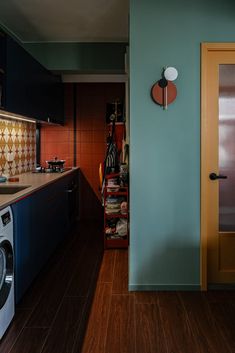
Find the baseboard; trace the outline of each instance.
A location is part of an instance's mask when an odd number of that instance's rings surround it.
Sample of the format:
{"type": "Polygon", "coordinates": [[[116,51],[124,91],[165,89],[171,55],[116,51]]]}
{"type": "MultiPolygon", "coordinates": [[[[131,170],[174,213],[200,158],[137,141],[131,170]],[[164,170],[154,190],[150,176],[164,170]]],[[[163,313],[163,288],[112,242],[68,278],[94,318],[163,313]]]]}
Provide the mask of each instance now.
{"type": "Polygon", "coordinates": [[[200,285],[189,284],[189,285],[182,284],[166,285],[165,284],[155,285],[150,284],[148,285],[134,285],[130,284],[128,287],[129,291],[200,291],[201,289],[200,285]]]}
{"type": "Polygon", "coordinates": [[[235,283],[233,284],[208,284],[208,290],[221,290],[225,291],[224,290],[228,291],[230,290],[234,291],[235,289],[235,283]]]}

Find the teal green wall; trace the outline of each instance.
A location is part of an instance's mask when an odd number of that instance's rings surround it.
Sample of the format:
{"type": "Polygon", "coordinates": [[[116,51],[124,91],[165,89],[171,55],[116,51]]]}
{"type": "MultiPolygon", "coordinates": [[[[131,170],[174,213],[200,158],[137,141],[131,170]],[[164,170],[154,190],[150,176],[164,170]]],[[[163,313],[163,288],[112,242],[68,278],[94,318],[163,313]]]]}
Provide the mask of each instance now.
{"type": "Polygon", "coordinates": [[[131,224],[129,272],[129,289],[192,289],[197,289],[200,282],[200,42],[235,42],[235,4],[233,0],[199,0],[192,2],[184,0],[155,1],[131,0],[130,15],[130,139],[130,155],[131,201],[130,199],[131,224]],[[151,86],[160,78],[161,71],[164,66],[174,66],[178,69],[179,77],[175,82],[178,90],[178,96],[175,102],[165,111],[151,100],[150,93],[151,86]]]}
{"type": "Polygon", "coordinates": [[[28,51],[43,65],[50,70],[68,71],[75,71],[97,73],[106,73],[124,72],[124,56],[126,48],[126,43],[23,43],[24,47],[28,51]]]}

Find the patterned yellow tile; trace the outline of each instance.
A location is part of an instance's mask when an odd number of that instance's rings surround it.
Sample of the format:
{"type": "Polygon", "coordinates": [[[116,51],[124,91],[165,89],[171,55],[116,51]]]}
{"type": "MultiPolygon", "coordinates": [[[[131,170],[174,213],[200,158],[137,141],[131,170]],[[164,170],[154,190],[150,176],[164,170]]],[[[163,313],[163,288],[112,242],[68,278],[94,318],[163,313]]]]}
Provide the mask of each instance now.
{"type": "Polygon", "coordinates": [[[4,119],[0,119],[0,173],[7,175],[13,175],[21,173],[27,171],[29,171],[35,168],[36,150],[36,133],[35,124],[30,123],[4,119]]]}

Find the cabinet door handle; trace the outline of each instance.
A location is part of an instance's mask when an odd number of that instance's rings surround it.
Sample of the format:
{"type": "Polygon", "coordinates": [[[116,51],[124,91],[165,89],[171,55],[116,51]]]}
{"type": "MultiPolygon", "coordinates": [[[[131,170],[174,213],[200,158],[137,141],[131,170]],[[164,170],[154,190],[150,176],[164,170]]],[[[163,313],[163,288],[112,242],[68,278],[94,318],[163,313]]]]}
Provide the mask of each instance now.
{"type": "Polygon", "coordinates": [[[77,189],[77,185],[76,185],[71,189],[65,190],[68,192],[66,193],[71,193],[75,191],[77,189]]]}

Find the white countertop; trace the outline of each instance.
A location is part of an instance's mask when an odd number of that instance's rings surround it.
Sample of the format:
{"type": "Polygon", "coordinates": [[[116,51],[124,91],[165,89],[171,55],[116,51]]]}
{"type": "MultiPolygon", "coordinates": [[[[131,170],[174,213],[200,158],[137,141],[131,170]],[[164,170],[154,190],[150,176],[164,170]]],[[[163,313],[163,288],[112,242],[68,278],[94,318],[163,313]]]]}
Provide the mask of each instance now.
{"type": "Polygon", "coordinates": [[[19,177],[19,182],[8,182],[0,183],[0,188],[7,185],[12,187],[17,186],[30,186],[16,193],[12,194],[0,194],[0,209],[8,206],[28,196],[34,192],[59,179],[64,177],[69,174],[80,168],[76,167],[62,173],[34,173],[30,172],[17,175],[14,177],[19,177]]]}

